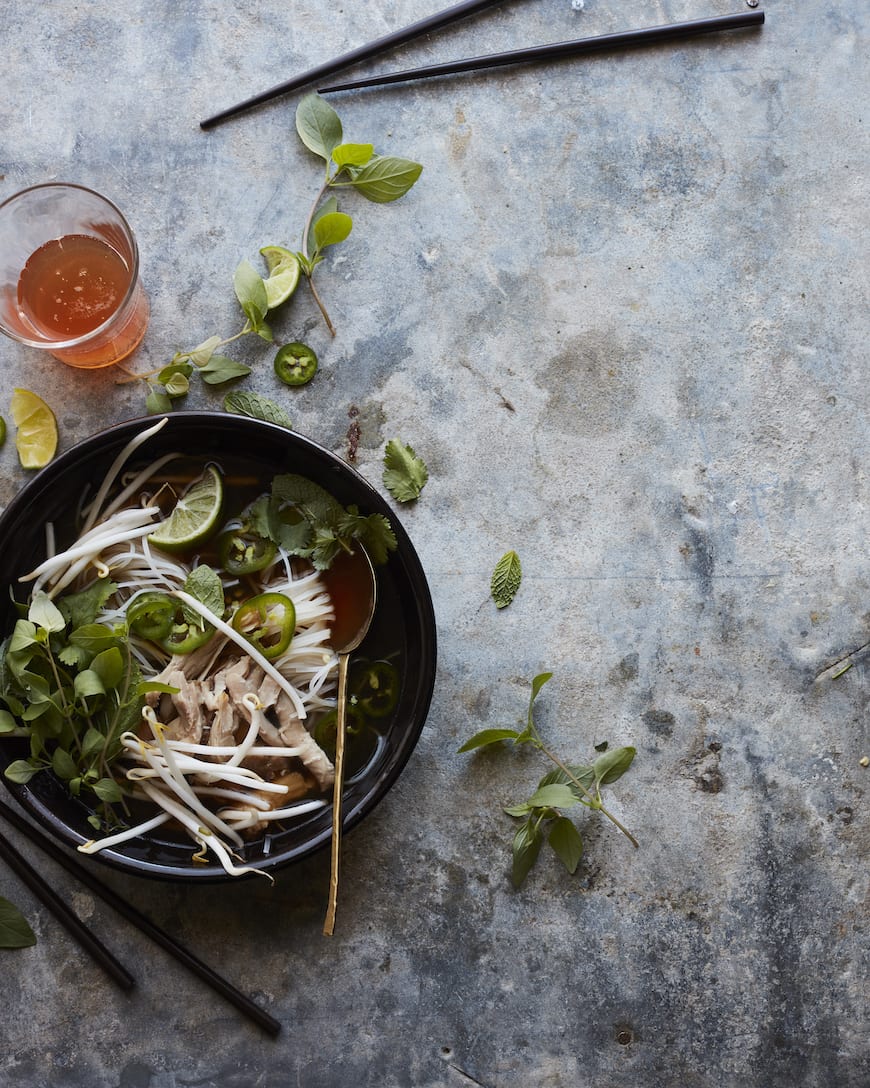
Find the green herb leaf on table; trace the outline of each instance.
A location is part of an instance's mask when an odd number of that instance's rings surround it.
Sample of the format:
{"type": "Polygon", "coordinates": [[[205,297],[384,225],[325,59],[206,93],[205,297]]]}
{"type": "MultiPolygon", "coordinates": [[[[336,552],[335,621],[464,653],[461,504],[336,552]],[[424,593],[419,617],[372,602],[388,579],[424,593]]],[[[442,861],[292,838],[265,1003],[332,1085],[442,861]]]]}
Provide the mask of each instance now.
{"type": "Polygon", "coordinates": [[[0,947],[8,949],[31,947],[37,943],[36,937],[31,927],[19,909],[4,897],[0,896],[0,947]]]}
{"type": "Polygon", "coordinates": [[[383,480],[384,486],[398,502],[409,502],[417,499],[428,479],[428,471],[426,465],[416,454],[412,446],[401,444],[398,440],[392,439],[387,444],[383,460],[384,465],[383,480]]]}
{"type": "Polygon", "coordinates": [[[200,367],[199,372],[203,380],[209,385],[219,385],[235,379],[247,376],[251,373],[251,368],[244,364],[238,362],[227,356],[219,354],[213,354],[207,363],[200,367]]]}
{"type": "Polygon", "coordinates": [[[334,211],[319,217],[313,225],[316,253],[329,246],[341,243],[350,235],[352,228],[352,218],[345,213],[334,211]]]}
{"type": "Polygon", "coordinates": [[[422,171],[422,165],[407,159],[391,156],[377,156],[358,169],[354,169],[351,175],[351,183],[357,192],[374,203],[387,203],[395,201],[408,192],[418,179],[422,171]]]}
{"type": "Polygon", "coordinates": [[[303,144],[315,154],[328,161],[333,151],[341,144],[343,132],[340,118],[334,109],[320,96],[315,93],[310,93],[302,98],[297,108],[295,119],[297,132],[303,144]]]}
{"type": "Polygon", "coordinates": [[[272,400],[256,393],[241,391],[234,391],[225,396],[223,406],[225,411],[277,424],[292,431],[292,422],[283,408],[272,400]]]}
{"type": "Polygon", "coordinates": [[[519,557],[515,551],[511,550],[503,555],[496,565],[491,576],[490,589],[492,598],[498,609],[506,608],[513,600],[519,588],[522,577],[522,571],[519,557]]]}
{"type": "Polygon", "coordinates": [[[476,733],[459,748],[459,752],[469,752],[505,741],[518,745],[528,744],[539,751],[554,764],[554,769],[546,773],[526,801],[503,807],[506,814],[522,821],[513,836],[511,878],[517,889],[524,883],[546,840],[569,873],[575,873],[583,852],[582,836],[576,826],[563,810],[574,809],[579,804],[606,817],[637,847],[638,841],[605,806],[601,796],[601,787],[615,782],[629,769],[635,754],[635,748],[626,746],[607,750],[597,756],[592,765],[579,765],[567,763],[554,753],[543,740],[534,720],[534,704],[543,687],[553,676],[547,671],[535,676],[532,682],[525,728],[521,731],[492,728],[476,733]]]}
{"type": "Polygon", "coordinates": [[[331,154],[332,161],[339,167],[350,166],[362,166],[369,162],[374,152],[373,144],[365,143],[361,144],[347,143],[333,147],[331,154]]]}

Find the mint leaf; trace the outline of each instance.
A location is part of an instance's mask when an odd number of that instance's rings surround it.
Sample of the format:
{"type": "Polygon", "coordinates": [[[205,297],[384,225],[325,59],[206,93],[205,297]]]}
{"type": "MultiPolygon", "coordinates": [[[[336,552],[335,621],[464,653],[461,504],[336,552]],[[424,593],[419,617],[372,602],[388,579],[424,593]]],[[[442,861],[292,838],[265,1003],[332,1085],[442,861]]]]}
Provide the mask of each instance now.
{"type": "Polygon", "coordinates": [[[337,113],[325,100],[314,92],[303,97],[296,110],[295,121],[297,132],[304,145],[310,150],[328,162],[332,152],[342,142],[342,125],[337,113]]]}
{"type": "MultiPolygon", "coordinates": [[[[219,618],[223,616],[225,605],[223,589],[220,578],[216,572],[206,564],[200,564],[189,573],[184,584],[184,591],[203,605],[219,618]]],[[[197,613],[197,619],[201,619],[197,613]]]]}
{"type": "Polygon", "coordinates": [[[384,485],[393,497],[400,502],[414,501],[418,498],[428,478],[428,471],[424,462],[418,457],[411,446],[402,444],[394,438],[387,443],[383,460],[384,465],[383,480],[384,485]]]}
{"type": "Polygon", "coordinates": [[[31,927],[19,910],[5,897],[0,896],[0,947],[9,949],[29,947],[37,943],[36,937],[31,927]]]}
{"type": "Polygon", "coordinates": [[[521,583],[522,573],[520,560],[516,552],[512,550],[505,553],[495,566],[491,579],[490,588],[492,598],[499,609],[505,608],[512,602],[521,583]]]}
{"type": "Polygon", "coordinates": [[[372,158],[368,163],[351,173],[351,182],[355,189],[370,201],[378,203],[388,203],[400,198],[415,184],[422,171],[422,165],[407,159],[389,156],[372,158]]]}
{"type": "Polygon", "coordinates": [[[230,413],[237,414],[273,423],[292,431],[291,420],[283,408],[275,402],[265,397],[255,393],[240,391],[235,391],[226,395],[223,402],[224,410],[230,413]]]}

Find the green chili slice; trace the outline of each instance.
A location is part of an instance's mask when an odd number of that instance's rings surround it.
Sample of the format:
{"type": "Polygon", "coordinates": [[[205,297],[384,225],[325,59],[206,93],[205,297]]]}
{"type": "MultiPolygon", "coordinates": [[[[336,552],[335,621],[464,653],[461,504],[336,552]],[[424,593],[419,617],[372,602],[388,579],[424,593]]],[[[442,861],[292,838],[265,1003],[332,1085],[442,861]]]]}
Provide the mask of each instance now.
{"type": "Polygon", "coordinates": [[[388,661],[377,661],[365,665],[355,671],[351,683],[351,690],[355,706],[368,718],[384,718],[397,706],[400,689],[400,678],[398,670],[388,661]]]}
{"type": "Polygon", "coordinates": [[[277,659],[289,646],[295,633],[296,613],[293,601],[285,595],[277,592],[268,592],[254,597],[240,605],[232,619],[232,627],[242,635],[268,660],[277,659]]]}
{"type": "Polygon", "coordinates": [[[315,352],[302,342],[294,342],[282,346],[277,353],[274,360],[274,370],[280,381],[289,386],[300,386],[308,383],[314,376],[318,367],[318,361],[315,352]]]}
{"type": "Polygon", "coordinates": [[[127,608],[126,616],[128,628],[140,637],[153,641],[159,641],[168,636],[171,630],[177,605],[167,594],[156,591],[150,591],[142,594],[134,599],[127,608]]]}
{"type": "Polygon", "coordinates": [[[249,574],[263,570],[273,563],[277,552],[277,544],[249,530],[241,528],[223,533],[218,543],[220,563],[225,571],[234,576],[249,574]]]}

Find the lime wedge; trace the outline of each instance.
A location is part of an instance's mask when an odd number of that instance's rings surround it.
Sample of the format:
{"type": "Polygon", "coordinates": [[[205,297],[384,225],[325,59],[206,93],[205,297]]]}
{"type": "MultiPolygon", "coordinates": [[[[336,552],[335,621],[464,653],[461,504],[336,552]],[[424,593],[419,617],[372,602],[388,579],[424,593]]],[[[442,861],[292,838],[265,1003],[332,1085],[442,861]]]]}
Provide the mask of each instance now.
{"type": "Polygon", "coordinates": [[[299,263],[294,253],[284,247],[274,246],[265,246],[260,251],[266,260],[269,273],[268,278],[264,280],[267,297],[267,306],[271,310],[289,299],[296,289],[299,281],[300,271],[299,263]]]}
{"type": "Polygon", "coordinates": [[[15,388],[11,400],[11,414],[17,428],[16,445],[21,466],[28,469],[39,469],[48,464],[56,453],[58,441],[58,432],[56,419],[50,407],[38,396],[29,390],[15,388]]]}
{"type": "Polygon", "coordinates": [[[179,552],[189,550],[203,543],[218,527],[223,503],[223,482],[220,474],[214,466],[208,466],[202,476],[191,484],[178,500],[171,513],[148,538],[152,545],[169,552],[179,552]]]}

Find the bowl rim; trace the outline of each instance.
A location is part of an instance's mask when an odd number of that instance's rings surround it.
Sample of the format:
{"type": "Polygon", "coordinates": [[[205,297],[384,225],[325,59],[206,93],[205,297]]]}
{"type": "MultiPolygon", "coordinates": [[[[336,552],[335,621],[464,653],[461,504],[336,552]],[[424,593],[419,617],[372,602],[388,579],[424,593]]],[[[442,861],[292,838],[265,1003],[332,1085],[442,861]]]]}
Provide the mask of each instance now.
{"type": "MultiPolygon", "coordinates": [[[[211,423],[247,431],[266,429],[279,440],[286,439],[291,447],[302,448],[347,478],[352,487],[360,488],[375,511],[388,516],[398,544],[390,559],[399,556],[413,591],[414,624],[421,637],[419,652],[422,667],[415,672],[413,720],[409,720],[394,758],[380,768],[362,797],[350,805],[346,797],[343,807],[342,834],[348,833],[376,808],[400,776],[417,745],[431,707],[437,667],[437,629],[431,591],[416,549],[395,511],[360,471],[322,444],[304,434],[267,420],[216,410],[186,410],[164,414],[170,425],[204,427],[211,423]]],[[[23,485],[0,514],[0,535],[6,524],[17,519],[39,495],[51,487],[54,479],[83,458],[100,455],[106,448],[117,453],[134,435],[165,417],[157,415],[130,418],[92,433],[64,451],[23,485]]],[[[216,883],[253,879],[257,872],[231,877],[217,863],[195,868],[132,858],[109,847],[92,855],[102,864],[137,876],[182,883],[216,883]]],[[[12,783],[0,772],[5,787],[33,820],[64,844],[75,848],[88,840],[37,799],[29,785],[12,783]]],[[[304,843],[244,864],[261,873],[275,871],[321,851],[331,840],[331,825],[304,843]]],[[[3,581],[12,584],[16,572],[4,572],[3,581]]],[[[5,768],[9,761],[0,754],[0,768],[5,768]]]]}

